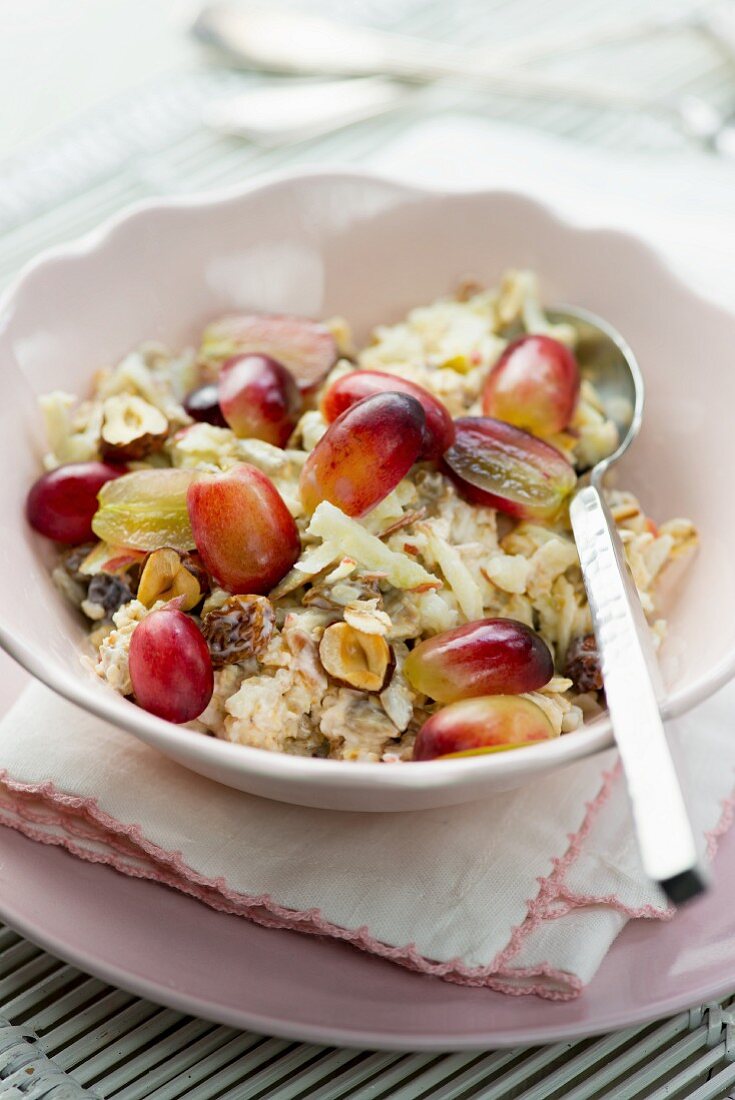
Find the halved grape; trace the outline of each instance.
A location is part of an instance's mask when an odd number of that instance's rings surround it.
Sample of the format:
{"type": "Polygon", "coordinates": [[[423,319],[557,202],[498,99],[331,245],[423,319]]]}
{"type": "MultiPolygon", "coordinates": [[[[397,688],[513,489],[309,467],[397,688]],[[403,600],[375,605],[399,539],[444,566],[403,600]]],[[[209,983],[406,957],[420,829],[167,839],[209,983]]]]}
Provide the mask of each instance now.
{"type": "Polygon", "coordinates": [[[484,387],[482,405],[484,413],[535,433],[552,435],[566,428],[574,413],[580,389],[580,373],[575,357],[567,347],[547,335],[536,334],[523,336],[509,345],[493,368],[484,387]]]}
{"type": "Polygon", "coordinates": [[[466,624],[425,640],[414,647],[405,663],[404,674],[415,689],[435,700],[446,703],[476,696],[500,694],[508,695],[538,690],[552,678],[554,671],[552,655],[544,640],[524,623],[508,618],[488,618],[466,624]]]}
{"type": "Polygon", "coordinates": [[[248,353],[261,354],[272,357],[289,370],[301,389],[309,388],[325,376],[337,360],[338,348],[332,333],[324,324],[300,316],[277,314],[234,314],[223,317],[209,325],[203,334],[201,352],[205,359],[219,363],[236,355],[248,353]]]}
{"type": "Polygon", "coordinates": [[[171,547],[181,552],[195,548],[187,507],[187,490],[197,474],[192,470],[163,468],[135,471],[108,483],[99,493],[99,508],[92,522],[92,529],[99,538],[111,544],[149,551],[164,547],[171,547]]]}
{"type": "Polygon", "coordinates": [[[338,379],[328,390],[322,400],[322,413],[329,422],[334,421],[339,415],[365,397],[376,393],[389,392],[405,393],[417,399],[423,407],[426,419],[426,439],[418,458],[428,460],[438,459],[453,443],[455,436],[453,420],[446,406],[437,398],[421,386],[399,377],[382,372],[367,370],[356,370],[338,379]]]}
{"type": "Polygon", "coordinates": [[[300,551],[300,538],[295,522],[275,486],[263,472],[251,465],[242,463],[214,476],[201,475],[193,481],[188,493],[188,509],[198,551],[207,570],[221,585],[232,593],[253,595],[266,593],[282,579],[298,558],[300,551]]]}
{"type": "Polygon", "coordinates": [[[285,367],[270,356],[258,354],[247,354],[229,359],[221,368],[218,384],[219,405],[228,425],[239,438],[256,438],[281,448],[285,447],[296,423],[301,409],[301,394],[293,377],[285,367]]]}
{"type": "Polygon", "coordinates": [[[467,417],[455,420],[456,440],[444,457],[447,469],[464,496],[474,503],[491,506],[519,519],[555,520],[576,483],[576,473],[568,461],[556,448],[532,435],[507,423],[488,417],[467,417]]]}
{"type": "Polygon", "coordinates": [[[424,723],[415,742],[413,758],[418,761],[491,754],[523,747],[554,738],[554,731],[548,718],[538,705],[522,696],[493,695],[473,698],[454,703],[438,711],[424,723]]]}
{"type": "Polygon", "coordinates": [[[425,442],[426,417],[422,405],[414,397],[399,392],[380,392],[366,397],[349,407],[334,420],[309,455],[302,469],[300,480],[300,493],[305,509],[310,513],[325,499],[350,516],[362,516],[384,499],[398,484],[417,459],[425,442]]]}

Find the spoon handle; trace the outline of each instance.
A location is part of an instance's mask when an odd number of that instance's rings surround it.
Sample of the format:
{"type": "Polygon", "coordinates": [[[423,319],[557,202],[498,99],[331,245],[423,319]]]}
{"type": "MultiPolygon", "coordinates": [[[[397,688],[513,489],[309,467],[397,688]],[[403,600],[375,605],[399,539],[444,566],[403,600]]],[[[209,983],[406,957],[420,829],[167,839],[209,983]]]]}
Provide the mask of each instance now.
{"type": "Polygon", "coordinates": [[[705,889],[705,881],[674,758],[673,729],[662,721],[658,701],[662,696],[661,678],[649,630],[632,577],[626,564],[622,543],[603,496],[595,483],[580,490],[571,503],[570,514],[598,645],[608,707],[627,782],[643,868],[651,879],[659,883],[671,900],[679,904],[705,889]]]}

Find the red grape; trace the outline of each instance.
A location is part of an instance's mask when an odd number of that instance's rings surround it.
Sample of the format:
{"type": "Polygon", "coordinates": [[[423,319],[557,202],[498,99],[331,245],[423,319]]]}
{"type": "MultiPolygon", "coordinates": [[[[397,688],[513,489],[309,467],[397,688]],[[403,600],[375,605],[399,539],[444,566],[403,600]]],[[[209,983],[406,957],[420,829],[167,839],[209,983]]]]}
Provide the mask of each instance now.
{"type": "Polygon", "coordinates": [[[359,370],[343,376],[330,387],[322,401],[322,410],[327,421],[332,422],[345,410],[367,396],[386,391],[404,393],[416,398],[422,405],[426,419],[426,439],[418,458],[426,460],[437,459],[453,444],[455,436],[454,423],[448,410],[441,401],[421,386],[396,376],[377,371],[359,370]]]}
{"type": "Polygon", "coordinates": [[[456,441],[443,457],[446,467],[462,493],[471,502],[496,508],[519,519],[555,520],[576,483],[576,474],[570,463],[557,449],[527,432],[505,422],[488,417],[467,417],[455,421],[456,441]]]}
{"type": "Polygon", "coordinates": [[[220,474],[197,478],[188,489],[187,503],[194,539],[205,568],[230,592],[250,595],[266,593],[277,584],[293,565],[300,553],[300,540],[296,524],[276,488],[266,475],[252,465],[240,464],[220,474]]]}
{"type": "Polygon", "coordinates": [[[271,356],[288,369],[302,390],[310,388],[327,374],[338,358],[338,348],[333,335],[326,325],[299,316],[278,314],[234,314],[223,317],[209,325],[203,335],[201,352],[208,360],[222,361],[239,354],[253,353],[271,356]]]}
{"type": "Polygon", "coordinates": [[[423,761],[441,758],[481,755],[514,749],[550,739],[555,735],[551,723],[540,707],[530,700],[518,696],[492,695],[455,702],[432,715],[420,729],[414,747],[414,760],[423,761]]]}
{"type": "Polygon", "coordinates": [[[226,422],[238,437],[259,439],[278,447],[284,447],[297,421],[301,406],[301,396],[297,385],[289,371],[278,361],[266,355],[248,354],[229,359],[221,369],[218,385],[219,403],[226,422]]]}
{"type": "Polygon", "coordinates": [[[32,487],[26,500],[26,516],[32,527],[46,537],[63,543],[74,544],[93,539],[92,520],[98,508],[98,492],[107,482],[126,473],[126,466],[114,466],[99,462],[86,462],[63,465],[41,476],[32,487]]]}
{"type": "Polygon", "coordinates": [[[195,421],[208,423],[218,427],[226,428],[228,425],[219,403],[218,386],[213,383],[207,383],[190,392],[184,399],[183,406],[188,415],[195,421]]]}
{"type": "Polygon", "coordinates": [[[207,706],[213,693],[213,672],[209,651],[204,637],[192,619],[176,608],[164,608],[151,613],[136,626],[131,639],[129,653],[129,670],[136,701],[144,709],[171,722],[181,723],[196,719],[207,706]]]}
{"type": "Polygon", "coordinates": [[[566,428],[574,413],[580,389],[580,373],[575,357],[569,349],[558,341],[546,335],[527,335],[516,340],[507,347],[493,368],[485,384],[482,407],[485,414],[542,435],[551,435],[566,428]]]}
{"type": "Polygon", "coordinates": [[[489,618],[476,621],[435,636],[420,643],[410,652],[405,664],[404,674],[415,689],[435,700],[448,703],[473,696],[522,693],[537,690],[553,678],[554,668],[551,652],[541,637],[523,623],[508,618],[489,618]]]}
{"type": "Polygon", "coordinates": [[[417,459],[425,440],[426,419],[422,406],[414,397],[396,392],[382,392],[364,398],[344,411],[331,425],[310,454],[302,470],[300,485],[302,502],[308,512],[313,512],[321,501],[327,500],[350,516],[362,516],[373,508],[395,488],[417,459]]]}

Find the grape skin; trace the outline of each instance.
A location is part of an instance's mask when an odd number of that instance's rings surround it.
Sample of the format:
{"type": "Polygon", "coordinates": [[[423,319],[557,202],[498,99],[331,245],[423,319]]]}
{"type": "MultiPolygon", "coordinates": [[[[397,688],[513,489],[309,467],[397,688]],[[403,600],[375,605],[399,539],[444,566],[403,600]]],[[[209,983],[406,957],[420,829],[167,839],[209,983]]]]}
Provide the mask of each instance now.
{"type": "Polygon", "coordinates": [[[126,472],[126,467],[98,462],[65,464],[41,476],[34,484],[28,494],[26,504],[26,516],[32,527],[47,538],[66,544],[77,544],[93,539],[92,520],[98,508],[98,493],[106,483],[119,477],[126,472]]]}
{"type": "Polygon", "coordinates": [[[136,701],[144,709],[175,724],[196,719],[207,706],[212,696],[214,683],[212,665],[206,641],[193,620],[178,609],[167,607],[152,612],[138,624],[132,634],[129,653],[129,670],[136,701]]]}

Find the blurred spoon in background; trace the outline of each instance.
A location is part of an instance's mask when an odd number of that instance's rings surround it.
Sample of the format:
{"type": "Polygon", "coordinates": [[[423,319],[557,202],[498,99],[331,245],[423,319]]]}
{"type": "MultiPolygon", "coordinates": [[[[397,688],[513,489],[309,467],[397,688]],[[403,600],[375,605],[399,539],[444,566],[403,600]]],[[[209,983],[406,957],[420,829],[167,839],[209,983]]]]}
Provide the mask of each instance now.
{"type": "Polygon", "coordinates": [[[605,87],[509,67],[562,51],[613,39],[671,28],[680,21],[672,19],[638,22],[624,32],[621,26],[592,34],[565,34],[523,43],[494,46],[491,54],[445,43],[345,23],[255,2],[242,6],[224,2],[205,6],[191,28],[195,38],[244,68],[265,72],[315,77],[385,76],[421,85],[447,79],[512,95],[545,99],[551,96],[600,106],[646,107],[646,100],[621,86],[605,87]]]}
{"type": "Polygon", "coordinates": [[[217,131],[242,138],[267,148],[304,141],[395,109],[413,100],[417,93],[414,89],[382,77],[375,76],[342,80],[304,81],[293,78],[262,86],[207,104],[203,110],[203,121],[217,131]]]}
{"type": "Polygon", "coordinates": [[[558,31],[492,47],[492,51],[479,51],[304,14],[256,2],[242,6],[222,1],[203,8],[191,30],[198,40],[237,65],[257,71],[305,76],[354,78],[350,80],[323,80],[256,88],[208,107],[204,121],[215,129],[268,146],[298,142],[421,100],[419,87],[439,83],[446,93],[468,86],[524,98],[569,100],[590,107],[642,110],[663,117],[710,152],[735,154],[735,128],[731,119],[703,100],[693,97],[675,101],[652,99],[618,85],[611,87],[549,76],[534,70],[510,67],[595,47],[687,29],[704,34],[730,62],[735,58],[735,8],[732,0],[705,5],[683,15],[641,18],[590,28],[558,31]]]}
{"type": "Polygon", "coordinates": [[[575,25],[574,30],[556,30],[510,42],[497,42],[480,51],[461,46],[347,23],[255,1],[240,5],[222,0],[204,7],[192,25],[192,32],[199,41],[229,55],[233,61],[250,69],[282,74],[342,77],[380,75],[418,83],[454,76],[467,81],[503,80],[534,86],[535,74],[531,72],[520,74],[509,67],[589,48],[672,31],[693,24],[693,14],[627,20],[585,29],[575,25]]]}

